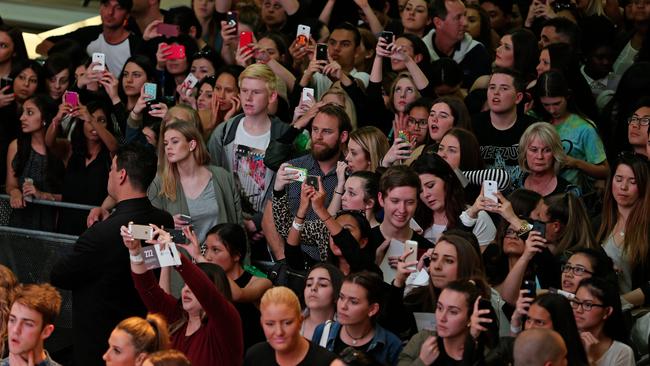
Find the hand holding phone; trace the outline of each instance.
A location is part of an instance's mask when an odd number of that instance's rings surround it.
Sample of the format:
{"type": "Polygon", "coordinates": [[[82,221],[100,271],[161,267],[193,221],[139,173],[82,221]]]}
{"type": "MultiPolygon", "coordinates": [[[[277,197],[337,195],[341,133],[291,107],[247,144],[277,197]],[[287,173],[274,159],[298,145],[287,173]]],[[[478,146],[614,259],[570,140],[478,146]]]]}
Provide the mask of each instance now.
{"type": "Polygon", "coordinates": [[[133,239],[144,240],[149,240],[153,239],[154,231],[152,227],[148,225],[139,225],[130,223],[128,227],[129,229],[129,233],[132,235],[133,239]]]}

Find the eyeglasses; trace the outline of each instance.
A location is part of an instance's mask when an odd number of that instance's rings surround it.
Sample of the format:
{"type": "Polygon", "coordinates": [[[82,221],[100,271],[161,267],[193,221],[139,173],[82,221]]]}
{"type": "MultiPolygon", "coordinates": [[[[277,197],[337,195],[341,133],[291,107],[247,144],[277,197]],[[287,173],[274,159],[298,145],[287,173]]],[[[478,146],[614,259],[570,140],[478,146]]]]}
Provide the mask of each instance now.
{"type": "Polygon", "coordinates": [[[573,300],[569,300],[572,308],[577,310],[578,308],[582,306],[583,310],[586,311],[591,311],[593,307],[596,307],[605,308],[606,306],[602,304],[596,304],[589,301],[582,301],[582,302],[575,299],[571,299],[573,300]]]}
{"type": "Polygon", "coordinates": [[[628,124],[634,124],[632,123],[638,124],[642,126],[648,126],[650,123],[650,118],[648,117],[642,117],[632,116],[627,119],[628,124]]]}
{"type": "Polygon", "coordinates": [[[586,274],[592,274],[594,273],[588,270],[587,270],[583,267],[576,266],[572,266],[568,264],[563,264],[565,265],[561,265],[561,271],[563,272],[567,272],[572,271],[575,276],[584,276],[586,272],[586,274]]]}
{"type": "Polygon", "coordinates": [[[407,122],[410,125],[415,125],[420,128],[425,127],[428,125],[428,119],[416,119],[412,117],[408,117],[407,122]]]}
{"type": "Polygon", "coordinates": [[[519,238],[518,231],[511,229],[507,229],[505,233],[505,237],[515,238],[519,238]]]}

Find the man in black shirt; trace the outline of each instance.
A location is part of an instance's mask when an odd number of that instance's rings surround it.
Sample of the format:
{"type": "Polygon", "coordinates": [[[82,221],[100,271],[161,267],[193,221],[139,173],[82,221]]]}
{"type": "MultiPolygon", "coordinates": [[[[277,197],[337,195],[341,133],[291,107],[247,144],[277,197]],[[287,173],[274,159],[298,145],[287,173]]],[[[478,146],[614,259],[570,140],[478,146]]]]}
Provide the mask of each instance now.
{"type": "Polygon", "coordinates": [[[519,115],[517,105],[523,101],[525,85],[518,74],[508,69],[498,69],[491,75],[487,93],[487,99],[489,110],[473,116],[472,121],[473,129],[480,145],[482,158],[488,167],[506,170],[510,175],[512,183],[516,181],[521,173],[518,162],[518,146],[521,135],[536,120],[522,113],[519,115]]]}
{"type": "Polygon", "coordinates": [[[114,212],[105,220],[95,224],[80,236],[74,245],[72,253],[60,259],[54,266],[51,273],[51,283],[59,288],[71,290],[73,299],[72,312],[74,355],[74,365],[81,366],[104,365],[102,354],[106,351],[108,338],[112,330],[121,320],[133,316],[145,316],[147,312],[132,282],[129,255],[120,235],[120,226],[132,223],[146,225],[152,223],[164,228],[173,228],[174,224],[172,216],[168,213],[153,207],[147,196],[147,189],[156,174],[157,159],[153,151],[140,145],[127,145],[119,149],[113,161],[109,175],[107,188],[109,196],[117,202],[114,212]]]}

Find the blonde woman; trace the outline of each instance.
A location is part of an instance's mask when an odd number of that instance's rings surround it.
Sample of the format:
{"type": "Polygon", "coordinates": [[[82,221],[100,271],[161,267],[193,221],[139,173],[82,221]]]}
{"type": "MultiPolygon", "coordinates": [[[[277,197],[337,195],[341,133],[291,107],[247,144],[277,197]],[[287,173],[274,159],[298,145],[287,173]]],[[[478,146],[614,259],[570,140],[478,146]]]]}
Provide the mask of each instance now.
{"type": "MultiPolygon", "coordinates": [[[[359,171],[368,171],[375,172],[381,161],[382,157],[386,154],[390,147],[388,140],[381,130],[373,126],[366,126],[352,131],[349,135],[348,150],[345,159],[349,173],[353,173],[359,171]]],[[[339,177],[339,193],[345,181],[344,177],[339,177]]]]}
{"type": "Polygon", "coordinates": [[[577,187],[571,184],[559,175],[560,170],[564,164],[566,158],[560,137],[554,126],[546,122],[537,122],[528,127],[522,135],[519,142],[519,155],[518,159],[520,168],[525,173],[521,177],[517,188],[525,188],[536,192],[545,197],[553,194],[565,192],[571,190],[575,193],[579,193],[577,187]]]}
{"type": "Polygon", "coordinates": [[[244,359],[244,366],[253,365],[257,366],[276,365],[306,365],[321,366],[329,365],[337,356],[326,350],[315,342],[311,342],[301,335],[303,318],[301,314],[300,301],[293,291],[285,287],[275,287],[266,291],[260,302],[261,321],[267,341],[259,343],[248,350],[244,359]]]}
{"type": "Polygon", "coordinates": [[[239,194],[232,175],[222,168],[210,165],[210,158],[200,133],[196,127],[189,123],[183,122],[174,122],[166,126],[162,143],[165,152],[160,156],[160,164],[158,174],[148,189],[148,196],[154,206],[170,213],[174,216],[175,225],[180,228],[191,223],[201,244],[204,241],[208,230],[218,224],[223,222],[242,223],[241,208],[239,194]],[[192,220],[182,219],[181,215],[189,216],[192,220]]]}
{"type": "Polygon", "coordinates": [[[146,319],[138,317],[131,317],[124,320],[119,323],[112,332],[108,340],[109,347],[102,357],[107,366],[113,365],[132,366],[141,366],[149,354],[169,348],[170,344],[170,339],[166,321],[161,315],[155,314],[149,314],[146,319]]]}

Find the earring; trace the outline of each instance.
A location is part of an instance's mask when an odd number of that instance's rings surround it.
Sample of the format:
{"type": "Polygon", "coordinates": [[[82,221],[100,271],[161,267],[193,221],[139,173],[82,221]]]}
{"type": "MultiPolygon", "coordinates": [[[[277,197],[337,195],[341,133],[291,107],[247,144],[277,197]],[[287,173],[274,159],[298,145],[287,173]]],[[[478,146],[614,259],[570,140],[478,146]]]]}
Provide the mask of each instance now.
{"type": "Polygon", "coordinates": [[[42,124],[44,126],[46,126],[46,121],[43,121],[42,124]]]}

